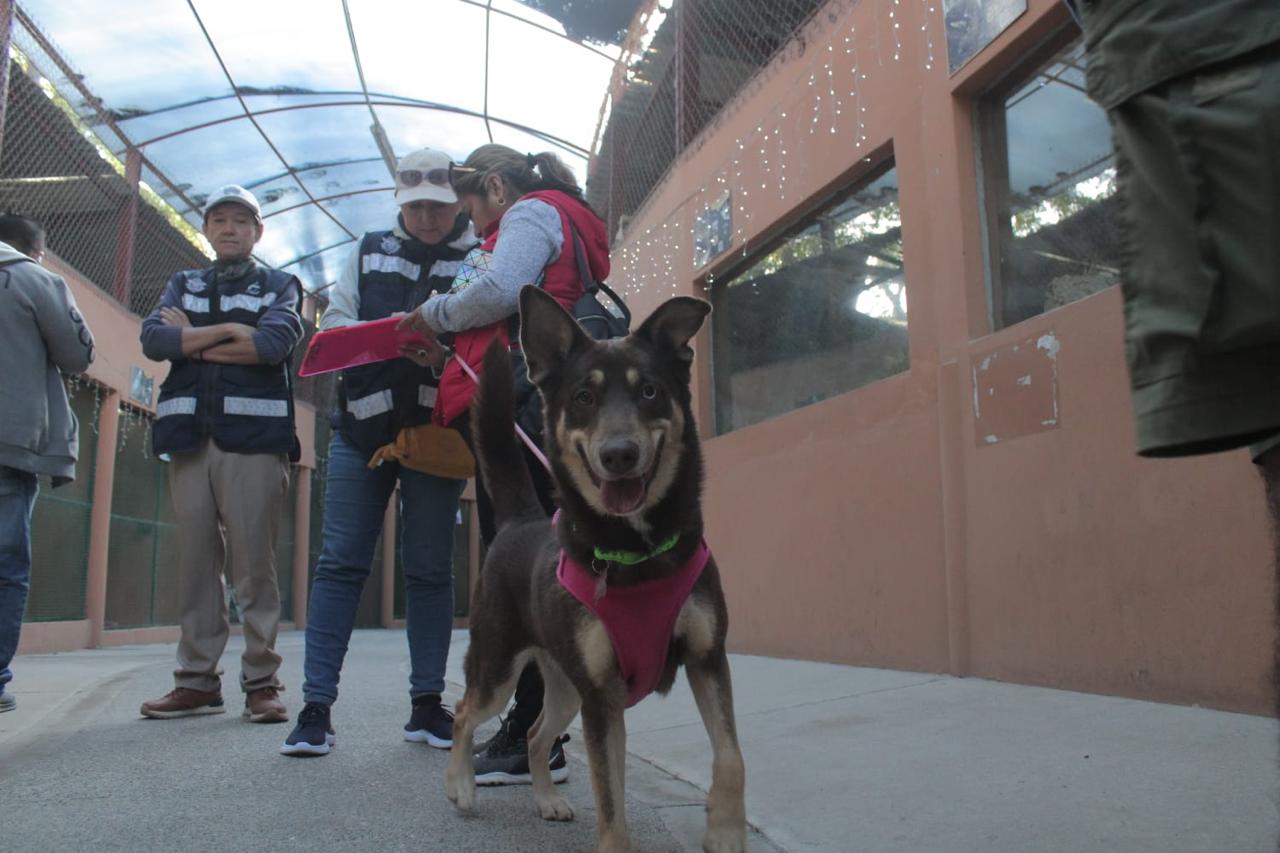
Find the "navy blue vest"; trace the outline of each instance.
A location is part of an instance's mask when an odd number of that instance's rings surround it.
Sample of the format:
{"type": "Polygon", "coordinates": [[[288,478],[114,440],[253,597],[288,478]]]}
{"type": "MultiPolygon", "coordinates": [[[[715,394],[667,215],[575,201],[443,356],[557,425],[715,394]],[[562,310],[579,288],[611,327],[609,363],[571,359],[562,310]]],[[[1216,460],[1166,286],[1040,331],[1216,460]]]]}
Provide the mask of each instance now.
{"type": "MultiPolygon", "coordinates": [[[[277,364],[230,365],[183,358],[173,360],[169,374],[161,385],[153,434],[155,453],[194,452],[210,437],[222,450],[243,453],[286,453],[296,461],[299,448],[295,430],[290,359],[277,364]]],[[[296,278],[285,272],[258,266],[239,279],[217,281],[215,269],[178,272],[171,281],[178,291],[182,309],[196,327],[231,322],[254,326],[280,295],[293,295],[300,286],[296,278]]]]}
{"type": "MultiPolygon", "coordinates": [[[[431,369],[420,367],[408,359],[401,358],[344,370],[339,379],[337,424],[342,434],[368,458],[380,447],[393,442],[401,428],[430,422],[439,382],[431,369]]],[[[366,321],[381,319],[396,313],[413,311],[434,293],[447,292],[466,251],[448,243],[429,245],[415,239],[401,237],[392,231],[366,233],[359,248],[359,320],[366,321]]]]}

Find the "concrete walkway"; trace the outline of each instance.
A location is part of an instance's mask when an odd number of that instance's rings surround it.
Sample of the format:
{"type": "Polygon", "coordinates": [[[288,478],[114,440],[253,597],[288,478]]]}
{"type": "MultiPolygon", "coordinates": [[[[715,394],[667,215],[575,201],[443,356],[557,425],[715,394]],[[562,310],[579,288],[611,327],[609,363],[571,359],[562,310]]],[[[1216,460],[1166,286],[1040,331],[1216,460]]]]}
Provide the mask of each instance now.
{"type": "MultiPolygon", "coordinates": [[[[1044,851],[1272,852],[1280,832],[1277,756],[1280,728],[1270,719],[973,680],[735,655],[732,661],[740,730],[748,769],[748,811],[752,850],[977,853],[1044,851]]],[[[479,816],[460,818],[443,796],[444,753],[399,740],[406,713],[407,652],[400,632],[362,631],[355,635],[335,719],[340,746],[326,759],[288,759],[274,753],[288,726],[250,726],[236,715],[239,698],[229,691],[227,716],[149,722],[137,718],[138,703],[169,688],[173,646],[148,646],[18,658],[14,667],[19,710],[0,716],[0,850],[264,848],[268,849],[558,851],[593,849],[595,817],[579,738],[570,744],[571,777],[564,790],[579,812],[573,824],[546,824],[533,816],[527,789],[481,789],[479,816]]],[[[702,792],[709,783],[710,751],[689,690],[681,679],[670,697],[649,699],[628,712],[628,815],[637,851],[697,851],[702,827],[702,792]]],[[[300,706],[301,635],[281,638],[291,711],[300,706]]],[[[457,632],[450,660],[450,702],[460,694],[465,633],[457,632]]],[[[238,644],[223,662],[235,674],[238,644]]]]}

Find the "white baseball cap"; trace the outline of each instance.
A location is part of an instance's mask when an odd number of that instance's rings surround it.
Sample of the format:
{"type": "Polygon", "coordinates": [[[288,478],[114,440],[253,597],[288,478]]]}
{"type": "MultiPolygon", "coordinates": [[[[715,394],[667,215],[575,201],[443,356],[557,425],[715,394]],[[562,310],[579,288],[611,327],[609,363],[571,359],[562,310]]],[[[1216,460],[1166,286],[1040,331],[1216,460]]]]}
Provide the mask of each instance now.
{"type": "Polygon", "coordinates": [[[212,209],[218,205],[227,202],[234,202],[250,209],[256,218],[261,222],[261,214],[259,202],[251,192],[238,185],[226,185],[219,188],[212,193],[206,203],[204,210],[204,217],[207,218],[212,209]]]}
{"type": "Polygon", "coordinates": [[[449,204],[456,203],[458,199],[449,181],[449,168],[453,158],[436,149],[424,148],[409,153],[402,158],[397,165],[395,180],[395,200],[398,206],[420,200],[427,200],[449,204]]]}

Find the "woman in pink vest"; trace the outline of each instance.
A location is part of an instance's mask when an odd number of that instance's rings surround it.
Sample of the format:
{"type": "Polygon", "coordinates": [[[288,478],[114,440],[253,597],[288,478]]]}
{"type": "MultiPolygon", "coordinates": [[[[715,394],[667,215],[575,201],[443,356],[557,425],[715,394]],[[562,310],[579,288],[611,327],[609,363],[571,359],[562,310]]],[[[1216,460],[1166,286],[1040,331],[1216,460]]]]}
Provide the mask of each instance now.
{"type": "MultiPolygon", "coordinates": [[[[524,285],[539,284],[569,311],[584,291],[575,250],[575,237],[596,282],[605,280],[609,272],[608,241],[605,224],[586,203],[574,175],[554,153],[524,154],[502,145],[488,144],[473,151],[461,165],[451,165],[449,179],[483,242],[464,259],[449,293],[431,297],[403,322],[401,327],[414,327],[431,337],[452,333],[455,357],[445,363],[434,411],[437,422],[458,429],[470,445],[469,409],[476,386],[459,361],[480,372],[484,352],[495,337],[517,351],[519,344],[515,336],[519,291],[524,285]]],[[[530,664],[519,679],[514,705],[499,732],[475,758],[478,784],[529,783],[526,734],[541,712],[543,684],[535,666],[530,664]]],[[[554,509],[550,477],[539,461],[526,449],[526,462],[548,516],[554,509]]],[[[488,544],[495,534],[492,506],[480,480],[476,478],[477,504],[483,542],[488,544]]],[[[551,756],[552,778],[559,782],[568,777],[563,750],[558,743],[551,756]]]]}

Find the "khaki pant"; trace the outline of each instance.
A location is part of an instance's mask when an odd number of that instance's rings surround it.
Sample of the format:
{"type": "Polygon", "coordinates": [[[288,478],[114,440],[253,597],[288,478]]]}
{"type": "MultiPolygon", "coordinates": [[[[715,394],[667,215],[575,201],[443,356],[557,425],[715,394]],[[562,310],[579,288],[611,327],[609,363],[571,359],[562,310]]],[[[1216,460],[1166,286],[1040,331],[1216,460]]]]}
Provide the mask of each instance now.
{"type": "Polygon", "coordinates": [[[246,647],[242,656],[241,685],[244,692],[278,684],[275,675],[282,659],[274,650],[280,615],[275,553],[282,506],[288,491],[288,466],[283,454],[243,454],[224,451],[208,440],[197,452],[174,454],[169,467],[169,483],[180,537],[181,609],[176,686],[210,691],[219,689],[222,670],[219,664],[230,631],[223,584],[224,563],[235,589],[242,617],[246,647]]]}

